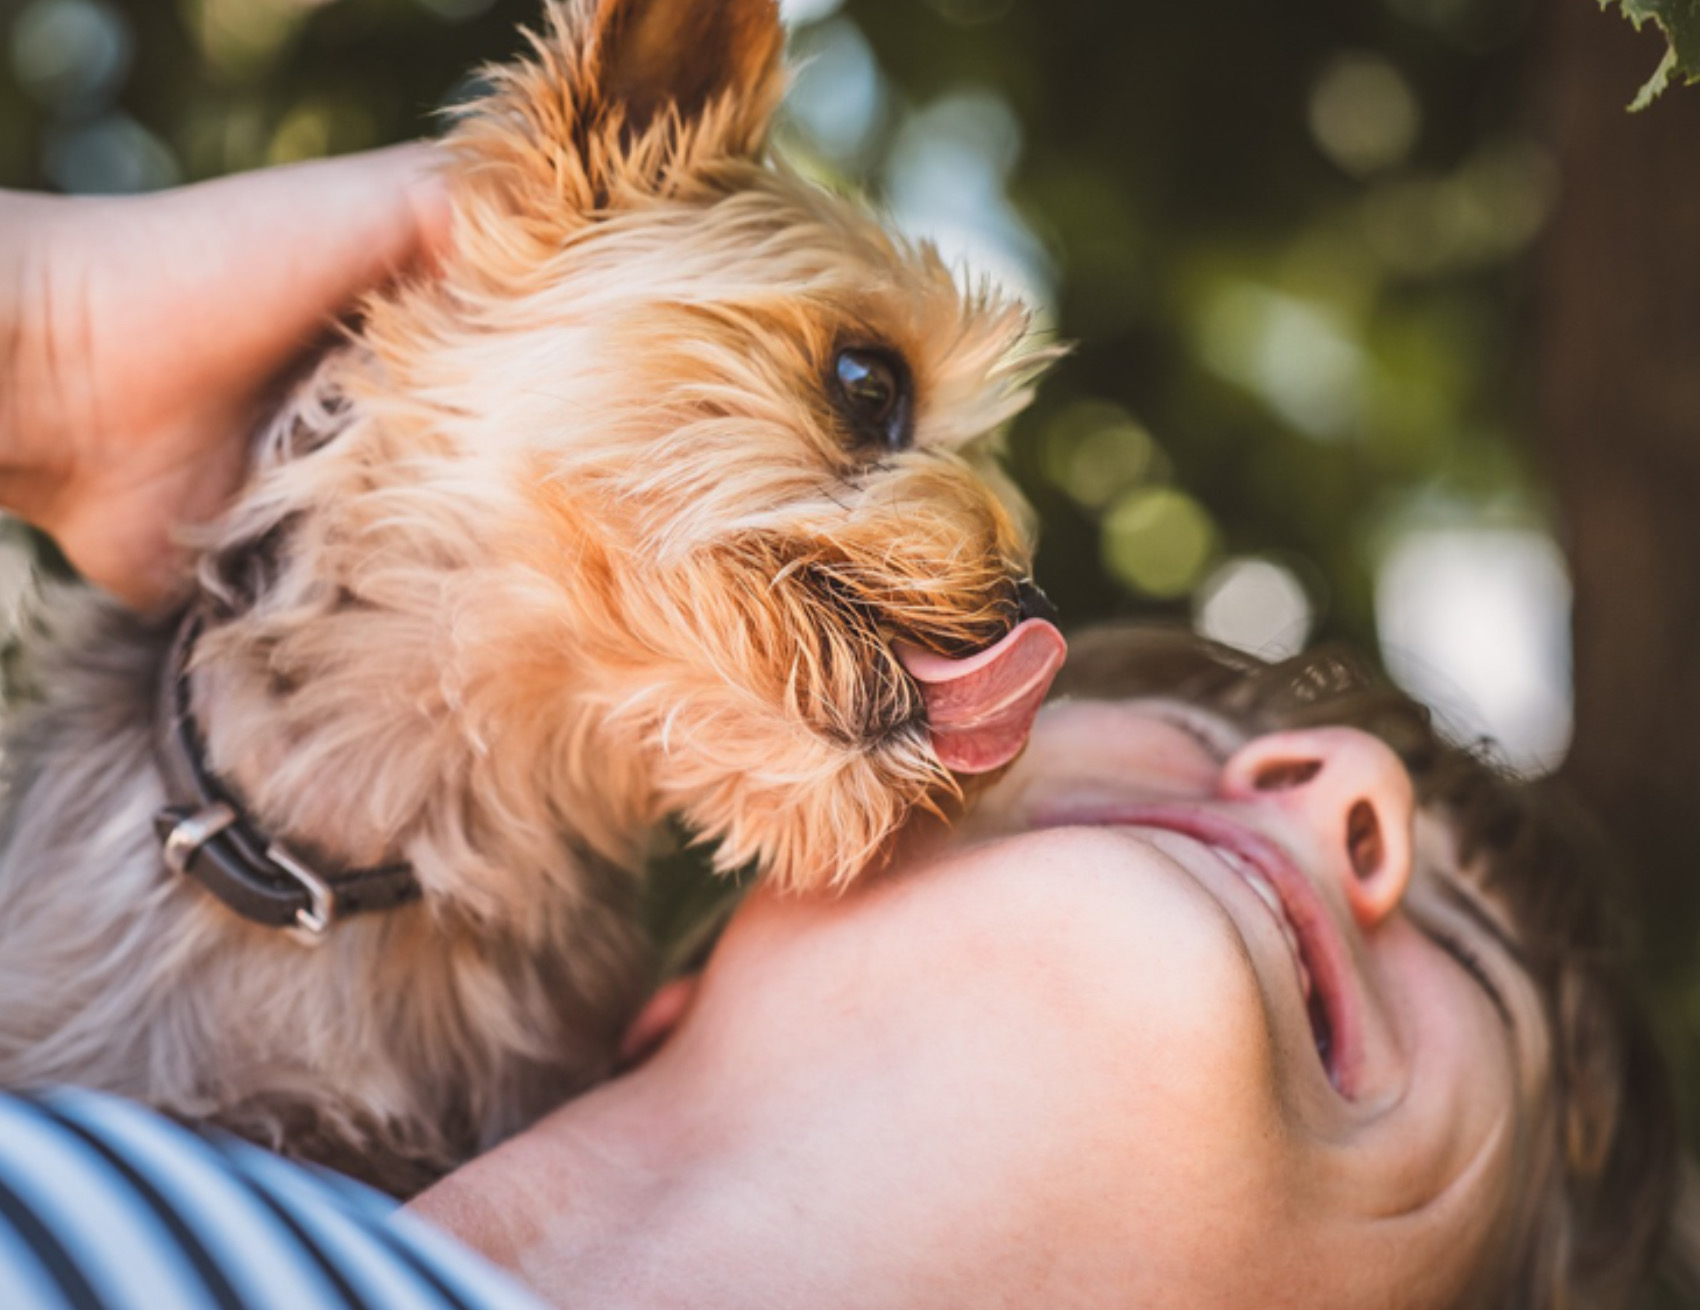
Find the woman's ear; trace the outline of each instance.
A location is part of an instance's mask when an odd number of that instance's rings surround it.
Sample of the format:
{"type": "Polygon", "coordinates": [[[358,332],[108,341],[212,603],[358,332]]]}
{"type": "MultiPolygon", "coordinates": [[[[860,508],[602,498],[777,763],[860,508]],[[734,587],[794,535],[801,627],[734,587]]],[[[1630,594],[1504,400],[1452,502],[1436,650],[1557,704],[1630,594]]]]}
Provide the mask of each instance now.
{"type": "Polygon", "coordinates": [[[621,1071],[628,1070],[642,1063],[671,1036],[689,1009],[698,989],[701,973],[690,973],[666,983],[655,992],[629,1026],[621,1042],[617,1058],[621,1071]]]}

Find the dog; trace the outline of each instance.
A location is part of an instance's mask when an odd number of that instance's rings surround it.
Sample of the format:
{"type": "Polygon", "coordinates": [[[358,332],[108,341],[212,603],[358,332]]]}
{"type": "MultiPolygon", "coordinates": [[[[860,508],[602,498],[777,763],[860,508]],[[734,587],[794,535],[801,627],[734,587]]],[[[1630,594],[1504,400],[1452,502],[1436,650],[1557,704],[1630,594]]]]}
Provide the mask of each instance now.
{"type": "Polygon", "coordinates": [[[985,442],[1025,403],[1044,360],[1018,304],[959,285],[934,252],[901,243],[850,201],[802,180],[765,146],[784,84],[783,32],[773,0],[556,0],[526,59],[493,72],[490,91],[449,132],[455,237],[442,269],[379,295],[258,436],[247,488],[198,545],[194,601],[185,617],[151,626],[89,596],[57,598],[23,642],[29,700],[7,726],[0,880],[0,1084],[67,1082],[108,1089],[410,1192],[610,1071],[620,1032],[653,980],[635,899],[647,835],[668,815],[717,847],[714,863],[804,891],[840,887],[872,865],[909,814],[948,809],[1018,751],[1063,649],[1030,584],[1030,539],[1017,498],[990,464],[985,442]]]}

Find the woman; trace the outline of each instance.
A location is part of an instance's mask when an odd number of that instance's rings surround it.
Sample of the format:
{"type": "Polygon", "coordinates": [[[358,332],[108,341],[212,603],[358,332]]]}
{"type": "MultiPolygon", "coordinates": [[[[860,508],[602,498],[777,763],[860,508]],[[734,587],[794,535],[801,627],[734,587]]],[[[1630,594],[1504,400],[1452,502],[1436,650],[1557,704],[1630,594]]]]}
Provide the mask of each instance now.
{"type": "MultiPolygon", "coordinates": [[[[915,832],[891,872],[841,900],[750,898],[702,976],[658,996],[633,1033],[648,1060],[422,1196],[418,1210],[566,1305],[1053,1306],[1605,1306],[1621,1301],[1655,1249],[1671,1187],[1673,1147],[1658,1063],[1613,974],[1617,941],[1581,836],[1468,758],[1438,746],[1418,709],[1324,661],[1268,670],[1181,639],[1121,636],[1082,644],[1072,683],[1099,699],[1060,704],[1042,722],[1028,755],[957,834],[915,832]]],[[[83,569],[139,604],[165,598],[170,521],[207,510],[234,467],[226,435],[288,356],[295,328],[380,271],[429,250],[433,190],[415,155],[303,169],[287,192],[264,176],[125,205],[129,223],[161,220],[151,263],[97,249],[116,215],[0,206],[0,228],[57,234],[56,256],[1,242],[0,318],[10,390],[0,414],[0,499],[54,532],[83,569]],[[340,246],[342,274],[290,292],[293,257],[329,269],[320,204],[277,204],[306,190],[354,204],[393,239],[340,246]],[[209,348],[159,353],[146,332],[97,339],[76,328],[89,305],[102,325],[140,316],[211,331],[209,348]],[[187,291],[168,274],[205,262],[208,232],[222,235],[233,277],[187,291]],[[75,288],[65,304],[37,303],[19,288],[75,288]],[[270,234],[250,261],[237,248],[256,223],[270,234]],[[253,314],[262,292],[296,311],[253,314]]],[[[14,1304],[492,1304],[503,1294],[411,1234],[395,1237],[255,1151],[209,1149],[113,1103],[64,1098],[0,1104],[0,1287],[14,1304]]]]}
{"type": "Polygon", "coordinates": [[[1611,970],[1609,916],[1578,842],[1524,792],[1435,741],[1419,708],[1392,693],[1368,690],[1337,660],[1267,669],[1179,637],[1133,632],[1088,639],[1073,669],[1073,689],[1111,698],[1053,705],[1026,755],[958,835],[918,837],[894,874],[830,903],[754,894],[732,923],[687,1008],[674,993],[657,1004],[685,1015],[645,1064],[448,1179],[414,1207],[564,1305],[1245,1306],[1614,1305],[1629,1291],[1661,1233],[1675,1155],[1658,1063],[1611,970]]]}

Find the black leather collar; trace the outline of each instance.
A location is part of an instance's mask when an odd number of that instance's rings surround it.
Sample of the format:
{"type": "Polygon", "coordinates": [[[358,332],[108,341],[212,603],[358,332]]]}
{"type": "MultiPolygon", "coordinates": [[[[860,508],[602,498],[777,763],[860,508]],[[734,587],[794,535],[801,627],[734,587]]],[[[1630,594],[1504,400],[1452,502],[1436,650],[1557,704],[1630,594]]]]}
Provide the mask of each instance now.
{"type": "Polygon", "coordinates": [[[198,606],[186,614],[164,667],[157,709],[157,752],[169,803],[154,816],[154,826],[168,868],[196,880],[233,911],[254,923],[291,930],[306,940],[319,940],[337,920],[352,914],[393,908],[418,899],[421,890],[409,864],[399,863],[333,874],[316,868],[279,841],[267,838],[250,820],[231,789],[207,769],[201,737],[192,712],[189,666],[195,642],[204,628],[205,616],[198,606]]]}

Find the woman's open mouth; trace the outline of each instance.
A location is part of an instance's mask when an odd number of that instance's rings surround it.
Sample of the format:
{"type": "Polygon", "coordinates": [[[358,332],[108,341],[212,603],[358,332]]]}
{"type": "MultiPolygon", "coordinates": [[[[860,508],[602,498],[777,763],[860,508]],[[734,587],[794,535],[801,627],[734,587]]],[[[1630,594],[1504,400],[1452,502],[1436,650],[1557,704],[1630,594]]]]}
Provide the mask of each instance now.
{"type": "Polygon", "coordinates": [[[1111,803],[1065,806],[1033,816],[1032,827],[1115,826],[1150,828],[1189,838],[1204,846],[1250,888],[1270,913],[1293,954],[1298,986],[1319,1056],[1332,1086],[1349,1099],[1356,1095],[1362,1051],[1361,1020],[1351,984],[1351,965],[1345,943],[1319,892],[1286,851],[1269,837],[1223,814],[1186,805],[1111,803]]]}

